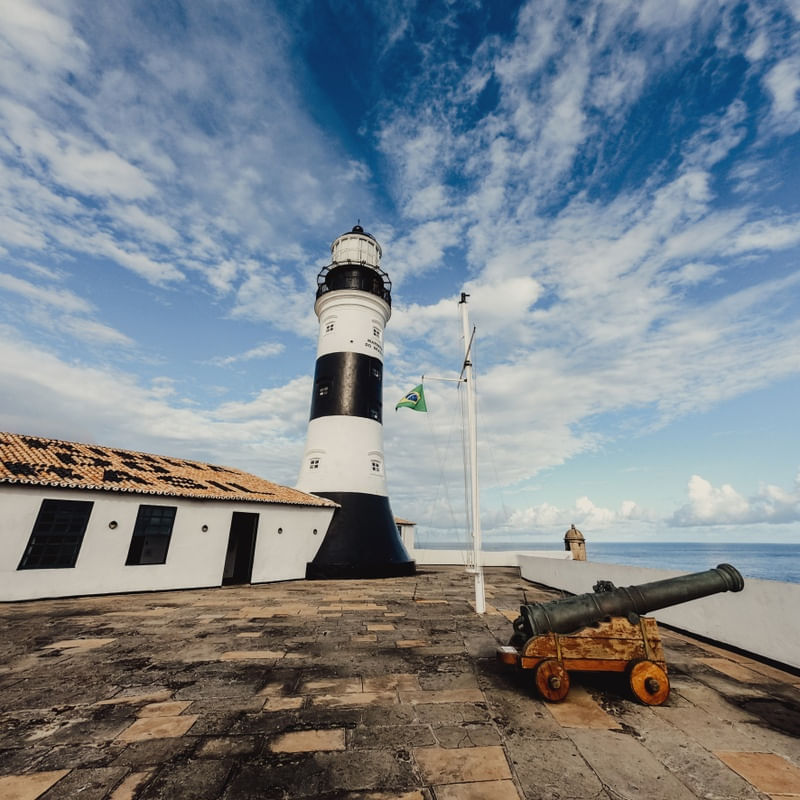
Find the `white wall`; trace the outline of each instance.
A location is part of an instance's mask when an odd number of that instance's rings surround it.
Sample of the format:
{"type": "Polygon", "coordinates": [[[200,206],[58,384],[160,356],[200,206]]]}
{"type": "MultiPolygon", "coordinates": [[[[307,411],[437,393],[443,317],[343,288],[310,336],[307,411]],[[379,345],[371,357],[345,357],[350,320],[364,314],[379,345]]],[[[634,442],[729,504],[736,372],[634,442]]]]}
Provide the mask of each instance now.
{"type": "Polygon", "coordinates": [[[257,536],[252,577],[252,583],[305,578],[306,564],[313,559],[323,540],[333,513],[331,508],[284,506],[260,506],[261,514],[257,536]]]}
{"type": "Polygon", "coordinates": [[[305,577],[305,564],[316,554],[334,509],[274,504],[199,500],[152,495],[3,485],[0,490],[0,601],[108,593],[220,586],[233,512],[259,513],[259,520],[252,580],[258,582],[305,577]],[[75,568],[17,570],[43,499],[90,500],[94,503],[75,568]],[[125,565],[138,509],[140,504],[176,506],[177,510],[166,563],[159,565],[125,565]],[[108,527],[112,520],[118,522],[115,530],[108,527]]]}
{"type": "MultiPolygon", "coordinates": [[[[745,588],[739,593],[725,592],[652,613],[655,618],[665,623],[800,669],[800,584],[745,578],[745,588]]],[[[528,580],[577,594],[591,592],[595,582],[601,579],[610,580],[617,586],[629,586],[681,575],[685,572],[591,562],[564,561],[520,555],[519,560],[522,576],[528,580]]]]}
{"type": "MultiPolygon", "coordinates": [[[[467,550],[419,549],[413,548],[408,551],[418,565],[464,565],[467,561],[467,550]]],[[[524,553],[517,551],[483,551],[482,556],[482,564],[487,567],[520,566],[520,558],[524,553]]],[[[571,552],[563,550],[546,551],[530,551],[541,559],[571,560],[571,552]]]]}

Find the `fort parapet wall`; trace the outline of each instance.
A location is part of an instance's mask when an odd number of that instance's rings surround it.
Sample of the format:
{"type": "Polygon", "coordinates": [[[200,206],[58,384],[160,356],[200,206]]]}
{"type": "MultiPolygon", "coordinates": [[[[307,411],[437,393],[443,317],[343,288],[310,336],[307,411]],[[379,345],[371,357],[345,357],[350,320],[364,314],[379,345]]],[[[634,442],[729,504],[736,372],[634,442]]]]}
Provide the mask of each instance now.
{"type": "MultiPolygon", "coordinates": [[[[650,615],[667,625],[736,647],[751,653],[800,669],[800,584],[745,578],[745,589],[738,593],[726,592],[654,612],[650,615]]],[[[651,582],[681,575],[686,572],[619,565],[588,561],[582,562],[516,553],[522,576],[527,580],[575,594],[590,592],[598,580],[609,580],[619,587],[651,582]]]]}
{"type": "MultiPolygon", "coordinates": [[[[467,561],[467,551],[452,549],[415,549],[408,549],[418,565],[465,565],[467,561]]],[[[488,567],[520,567],[520,557],[528,554],[518,551],[482,551],[481,556],[482,565],[488,567]]],[[[555,559],[561,561],[569,561],[572,557],[571,553],[563,550],[543,551],[529,551],[529,554],[539,559],[555,559]]]]}

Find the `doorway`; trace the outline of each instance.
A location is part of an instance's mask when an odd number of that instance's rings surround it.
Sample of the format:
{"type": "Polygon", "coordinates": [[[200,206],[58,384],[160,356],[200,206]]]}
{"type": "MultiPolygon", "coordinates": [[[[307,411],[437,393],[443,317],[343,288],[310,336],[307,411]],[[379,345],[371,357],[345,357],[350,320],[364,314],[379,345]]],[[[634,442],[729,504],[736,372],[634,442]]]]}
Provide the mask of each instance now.
{"type": "Polygon", "coordinates": [[[246,584],[251,582],[257,529],[259,514],[255,513],[233,512],[223,574],[222,585],[246,584]]]}

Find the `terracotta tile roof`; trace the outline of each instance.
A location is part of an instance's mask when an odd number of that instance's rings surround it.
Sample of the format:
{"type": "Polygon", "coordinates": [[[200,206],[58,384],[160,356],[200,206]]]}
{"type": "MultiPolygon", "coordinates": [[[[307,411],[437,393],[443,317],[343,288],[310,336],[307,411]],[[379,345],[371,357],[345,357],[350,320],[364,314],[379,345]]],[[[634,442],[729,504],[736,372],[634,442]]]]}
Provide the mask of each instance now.
{"type": "Polygon", "coordinates": [[[174,496],[202,499],[227,500],[335,507],[332,501],[276,484],[240,470],[205,463],[107,447],[69,442],[32,436],[0,432],[0,483],[8,483],[174,496]]]}

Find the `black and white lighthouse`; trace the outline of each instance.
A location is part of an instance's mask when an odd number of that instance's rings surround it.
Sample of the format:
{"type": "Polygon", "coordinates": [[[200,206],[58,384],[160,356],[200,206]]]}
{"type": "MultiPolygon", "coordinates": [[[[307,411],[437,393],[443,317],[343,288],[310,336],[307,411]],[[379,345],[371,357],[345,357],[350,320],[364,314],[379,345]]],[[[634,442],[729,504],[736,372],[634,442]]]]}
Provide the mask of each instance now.
{"type": "Polygon", "coordinates": [[[384,328],[391,314],[391,280],[380,267],[382,250],[375,238],[358,225],[336,239],[331,246],[332,262],[318,273],[315,311],[319,321],[318,349],[306,446],[297,488],[335,501],[341,506],[335,513],[319,550],[307,567],[307,578],[368,577],[388,577],[414,574],[415,567],[400,538],[388,498],[383,447],[382,406],[383,346],[384,328]]]}

